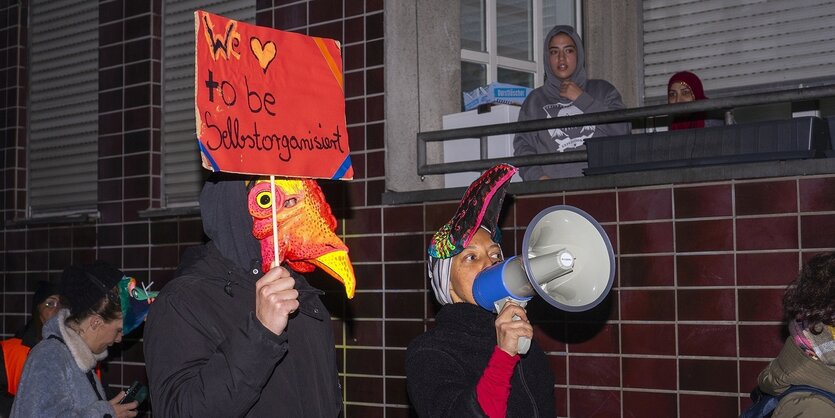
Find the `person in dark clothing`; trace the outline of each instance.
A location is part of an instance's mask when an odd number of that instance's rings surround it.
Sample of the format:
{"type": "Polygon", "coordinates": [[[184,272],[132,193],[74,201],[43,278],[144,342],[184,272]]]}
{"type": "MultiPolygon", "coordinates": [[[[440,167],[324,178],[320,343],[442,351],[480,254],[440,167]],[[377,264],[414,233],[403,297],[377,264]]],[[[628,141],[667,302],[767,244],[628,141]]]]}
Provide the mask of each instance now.
{"type": "Polygon", "coordinates": [[[518,355],[517,347],[519,337],[532,338],[533,330],[522,307],[507,302],[497,316],[477,305],[472,294],[473,281],[478,273],[502,260],[498,221],[504,195],[504,187],[516,171],[514,167],[504,164],[489,170],[467,190],[454,218],[435,234],[429,249],[429,273],[436,298],[443,306],[437,314],[435,326],[409,344],[406,357],[407,388],[413,406],[420,417],[554,417],[554,381],[544,351],[533,341],[527,355],[518,355]]]}
{"type": "Polygon", "coordinates": [[[33,296],[32,303],[33,309],[31,317],[25,326],[16,333],[14,337],[0,342],[2,358],[0,362],[0,417],[8,417],[12,406],[26,359],[30,351],[42,338],[42,330],[45,323],[57,314],[60,308],[58,290],[56,285],[47,281],[39,281],[33,296]]]}
{"type": "Polygon", "coordinates": [[[338,379],[333,337],[329,313],[318,297],[322,292],[309,285],[303,276],[281,267],[273,267],[264,275],[258,241],[252,235],[253,221],[247,209],[247,189],[243,180],[229,176],[210,179],[199,196],[204,232],[212,240],[206,244],[187,250],[173,281],[164,287],[150,309],[146,324],[144,348],[154,417],[338,417],[342,407],[341,388],[338,379]]]}

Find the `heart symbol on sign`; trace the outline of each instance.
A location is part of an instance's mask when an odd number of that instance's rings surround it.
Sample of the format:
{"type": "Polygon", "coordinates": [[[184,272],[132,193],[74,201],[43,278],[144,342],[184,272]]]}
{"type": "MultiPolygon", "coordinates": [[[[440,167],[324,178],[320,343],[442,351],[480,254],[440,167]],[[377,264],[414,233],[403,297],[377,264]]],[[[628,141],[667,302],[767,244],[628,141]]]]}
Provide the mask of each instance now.
{"type": "Polygon", "coordinates": [[[259,39],[253,37],[250,42],[251,49],[258,61],[265,74],[267,69],[276,56],[276,45],[271,41],[267,41],[263,46],[259,39]]]}

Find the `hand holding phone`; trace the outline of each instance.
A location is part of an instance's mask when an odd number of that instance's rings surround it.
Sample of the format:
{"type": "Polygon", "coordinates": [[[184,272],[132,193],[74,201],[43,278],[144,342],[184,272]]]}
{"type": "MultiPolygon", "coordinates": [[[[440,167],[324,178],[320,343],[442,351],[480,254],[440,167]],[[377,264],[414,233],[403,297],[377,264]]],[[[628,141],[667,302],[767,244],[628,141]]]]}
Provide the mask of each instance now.
{"type": "Polygon", "coordinates": [[[140,404],[145,400],[148,394],[147,387],[138,381],[136,381],[125,391],[126,395],[120,400],[119,404],[124,404],[129,403],[135,400],[140,404]]]}

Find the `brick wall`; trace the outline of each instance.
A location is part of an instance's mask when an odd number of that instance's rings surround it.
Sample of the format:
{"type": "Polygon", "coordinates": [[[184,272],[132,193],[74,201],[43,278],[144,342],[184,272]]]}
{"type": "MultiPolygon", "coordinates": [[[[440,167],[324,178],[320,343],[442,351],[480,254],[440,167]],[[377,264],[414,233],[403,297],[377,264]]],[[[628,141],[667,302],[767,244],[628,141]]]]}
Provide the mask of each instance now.
{"type": "MultiPolygon", "coordinates": [[[[560,203],[581,207],[603,224],[616,249],[618,276],[610,297],[592,312],[566,315],[534,300],[529,309],[538,342],[548,351],[556,381],[556,404],[560,416],[587,417],[678,416],[736,416],[759,371],[781,346],[780,299],[784,285],[793,279],[802,261],[820,250],[835,248],[835,175],[738,182],[734,181],[526,196],[509,199],[502,224],[505,254],[518,253],[526,225],[540,209],[560,203]]],[[[154,280],[156,288],[168,282],[184,248],[203,241],[202,227],[197,217],[141,218],[137,211],[159,207],[160,145],[160,2],[116,0],[100,2],[100,84],[99,209],[103,217],[94,223],[8,223],[25,214],[25,53],[19,33],[25,33],[25,2],[0,2],[0,70],[5,76],[0,103],[4,118],[2,152],[2,279],[1,334],[7,337],[26,322],[32,290],[38,279],[58,276],[66,264],[102,258],[119,265],[142,281],[154,280]]],[[[325,300],[334,317],[336,348],[346,403],[345,417],[410,417],[404,372],[405,346],[427,327],[438,308],[425,277],[425,249],[431,234],[451,216],[458,202],[383,206],[384,172],[383,2],[379,0],[257,1],[257,24],[341,40],[343,48],[348,128],[356,179],[349,182],[328,182],[322,185],[339,220],[339,232],[349,246],[358,278],[357,297],[347,302],[337,282],[315,273],[311,280],[328,291],[325,300]]],[[[104,376],[112,391],[145,379],[140,330],[114,349],[104,376]]]]}
{"type": "Polygon", "coordinates": [[[0,4],[0,79],[4,80],[0,88],[0,142],[0,161],[3,165],[0,171],[0,185],[3,189],[0,195],[0,209],[3,219],[25,216],[26,160],[26,147],[25,143],[27,119],[26,106],[27,99],[25,86],[27,78],[26,66],[27,52],[26,44],[28,5],[27,1],[2,0],[0,4]]]}
{"type": "MultiPolygon", "coordinates": [[[[708,416],[736,416],[748,403],[747,394],[755,385],[758,372],[778,353],[786,334],[781,321],[781,298],[785,285],[794,279],[802,262],[820,251],[835,249],[835,176],[735,181],[515,197],[506,207],[502,223],[504,254],[519,254],[525,227],[541,209],[563,203],[581,208],[600,221],[613,243],[617,259],[616,284],[607,300],[589,313],[560,313],[536,298],[529,306],[529,316],[535,324],[535,339],[548,352],[556,379],[556,402],[559,416],[583,417],[708,416]]],[[[382,262],[382,328],[374,335],[385,343],[380,358],[363,357],[362,361],[382,362],[385,393],[363,398],[378,401],[383,397],[388,405],[385,416],[409,416],[397,407],[407,402],[403,387],[403,348],[425,328],[421,321],[430,322],[438,307],[427,286],[424,271],[424,250],[432,233],[451,217],[457,203],[447,202],[382,209],[382,231],[375,212],[360,230],[350,231],[363,237],[363,247],[370,247],[379,230],[382,235],[368,259],[382,262]]],[[[367,407],[377,414],[360,416],[383,416],[381,408],[367,407]]],[[[352,342],[362,348],[376,342],[352,342]]]]}

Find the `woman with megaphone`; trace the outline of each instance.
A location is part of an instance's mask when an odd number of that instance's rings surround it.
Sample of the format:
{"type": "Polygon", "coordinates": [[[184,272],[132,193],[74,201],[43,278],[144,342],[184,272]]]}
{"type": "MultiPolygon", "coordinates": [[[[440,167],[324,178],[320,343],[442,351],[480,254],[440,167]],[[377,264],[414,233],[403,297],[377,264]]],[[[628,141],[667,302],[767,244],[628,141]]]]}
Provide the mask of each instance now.
{"type": "Polygon", "coordinates": [[[473,283],[478,273],[503,260],[498,222],[507,184],[518,169],[504,163],[487,171],[467,189],[454,217],[435,234],[429,248],[428,272],[436,299],[443,305],[436,315],[435,326],[409,344],[406,360],[407,386],[412,404],[420,417],[554,417],[554,379],[543,351],[534,342],[527,354],[520,354],[517,347],[520,337],[532,338],[533,330],[522,307],[513,303],[506,303],[497,315],[479,306],[473,298],[473,283]]]}

